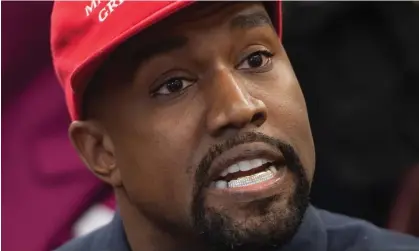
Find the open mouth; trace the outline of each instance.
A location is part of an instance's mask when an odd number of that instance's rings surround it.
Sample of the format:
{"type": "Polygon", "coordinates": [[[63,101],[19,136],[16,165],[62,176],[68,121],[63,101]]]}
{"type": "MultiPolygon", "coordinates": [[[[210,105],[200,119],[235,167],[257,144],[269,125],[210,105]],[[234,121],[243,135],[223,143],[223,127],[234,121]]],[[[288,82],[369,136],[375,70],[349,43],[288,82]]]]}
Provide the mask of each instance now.
{"type": "Polygon", "coordinates": [[[275,178],[278,171],[279,165],[273,161],[267,159],[261,158],[249,160],[244,160],[234,164],[225,169],[217,179],[211,183],[211,187],[218,189],[234,188],[245,187],[260,184],[275,178]]]}

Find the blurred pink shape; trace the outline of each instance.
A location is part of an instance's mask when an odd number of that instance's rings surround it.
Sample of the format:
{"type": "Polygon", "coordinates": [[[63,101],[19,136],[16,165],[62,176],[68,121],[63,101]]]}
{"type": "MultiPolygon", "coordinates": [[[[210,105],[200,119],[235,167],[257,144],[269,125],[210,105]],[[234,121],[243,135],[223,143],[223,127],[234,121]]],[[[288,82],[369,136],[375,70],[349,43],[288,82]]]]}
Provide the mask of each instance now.
{"type": "Polygon", "coordinates": [[[67,132],[69,117],[65,106],[63,93],[58,84],[52,67],[49,49],[49,22],[52,2],[3,2],[2,7],[2,125],[2,235],[3,239],[1,251],[49,251],[72,237],[72,226],[84,211],[92,205],[112,196],[111,190],[98,180],[86,169],[77,156],[68,139],[67,132]]]}

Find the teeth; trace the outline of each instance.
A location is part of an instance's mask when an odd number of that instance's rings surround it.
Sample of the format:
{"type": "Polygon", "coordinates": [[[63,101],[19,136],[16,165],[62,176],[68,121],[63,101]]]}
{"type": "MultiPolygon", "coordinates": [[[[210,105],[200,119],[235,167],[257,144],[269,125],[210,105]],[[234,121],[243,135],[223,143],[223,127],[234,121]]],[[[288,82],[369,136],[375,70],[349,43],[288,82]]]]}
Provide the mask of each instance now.
{"type": "Polygon", "coordinates": [[[225,169],[221,174],[222,177],[224,177],[228,175],[229,173],[228,169],[225,169]]]}
{"type": "Polygon", "coordinates": [[[277,170],[274,166],[270,166],[269,169],[274,175],[277,171],[277,170]]]}
{"type": "Polygon", "coordinates": [[[229,173],[234,173],[240,171],[248,171],[252,169],[257,168],[271,161],[267,160],[268,159],[252,159],[254,160],[250,160],[242,161],[236,164],[234,164],[229,167],[225,170],[224,169],[223,173],[220,175],[224,177],[225,176],[229,173]]]}
{"type": "Polygon", "coordinates": [[[239,178],[228,182],[223,180],[219,180],[212,184],[218,189],[232,188],[237,187],[242,187],[256,184],[272,179],[277,171],[275,167],[271,166],[265,171],[260,172],[255,174],[239,178]]]}
{"type": "Polygon", "coordinates": [[[232,166],[228,167],[228,172],[230,173],[234,173],[239,171],[240,169],[239,165],[237,164],[233,164],[232,166]]]}
{"type": "Polygon", "coordinates": [[[242,171],[247,171],[251,169],[253,169],[251,168],[255,165],[252,165],[251,161],[243,161],[239,163],[238,164],[241,172],[242,171]]]}
{"type": "Polygon", "coordinates": [[[260,159],[253,159],[255,160],[250,160],[250,163],[252,167],[257,167],[261,166],[265,163],[267,162],[264,162],[268,160],[260,159]]]}
{"type": "Polygon", "coordinates": [[[229,183],[228,181],[228,186],[229,188],[242,187],[257,184],[268,180],[273,178],[274,177],[274,173],[270,170],[266,171],[264,171],[248,176],[236,179],[237,180],[231,180],[229,183]]]}
{"type": "Polygon", "coordinates": [[[215,183],[215,187],[219,189],[227,188],[228,185],[226,181],[220,180],[215,183]]]}

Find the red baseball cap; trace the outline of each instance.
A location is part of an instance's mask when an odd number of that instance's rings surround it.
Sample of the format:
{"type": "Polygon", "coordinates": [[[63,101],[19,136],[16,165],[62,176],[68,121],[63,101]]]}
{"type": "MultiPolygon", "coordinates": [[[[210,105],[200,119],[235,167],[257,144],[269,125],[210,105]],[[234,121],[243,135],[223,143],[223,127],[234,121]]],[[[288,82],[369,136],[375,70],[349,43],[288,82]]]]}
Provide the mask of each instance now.
{"type": "MultiPolygon", "coordinates": [[[[68,109],[72,120],[80,119],[81,111],[81,103],[84,89],[101,65],[113,50],[127,40],[148,27],[193,3],[193,1],[146,1],[114,0],[108,1],[93,0],[89,1],[55,1],[51,17],[51,48],[54,67],[60,83],[64,90],[68,109]]],[[[275,5],[275,11],[279,36],[281,36],[282,29],[281,4],[278,0],[275,5]]]]}

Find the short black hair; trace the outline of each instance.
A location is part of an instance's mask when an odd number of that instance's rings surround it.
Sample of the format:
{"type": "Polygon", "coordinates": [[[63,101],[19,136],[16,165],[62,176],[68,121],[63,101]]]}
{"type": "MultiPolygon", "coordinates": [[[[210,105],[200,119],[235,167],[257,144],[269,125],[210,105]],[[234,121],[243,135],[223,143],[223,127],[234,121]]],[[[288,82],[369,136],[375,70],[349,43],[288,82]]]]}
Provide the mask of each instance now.
{"type": "Polygon", "coordinates": [[[120,46],[110,53],[109,56],[99,68],[87,84],[82,95],[81,104],[81,120],[94,119],[98,119],[99,114],[98,111],[101,101],[106,98],[106,94],[109,88],[111,88],[113,83],[109,80],[110,78],[114,79],[120,77],[121,81],[118,81],[118,84],[127,82],[131,82],[135,69],[135,62],[129,61],[130,48],[125,46],[132,38],[127,40],[124,44],[120,46]],[[113,74],[119,74],[117,76],[109,76],[110,72],[113,74]]]}
{"type": "Polygon", "coordinates": [[[86,120],[90,119],[97,118],[97,114],[94,108],[98,106],[99,100],[104,98],[104,87],[105,81],[104,74],[103,65],[94,75],[89,83],[87,83],[86,87],[82,95],[81,104],[80,111],[81,109],[81,115],[80,113],[81,120],[86,120]]]}

